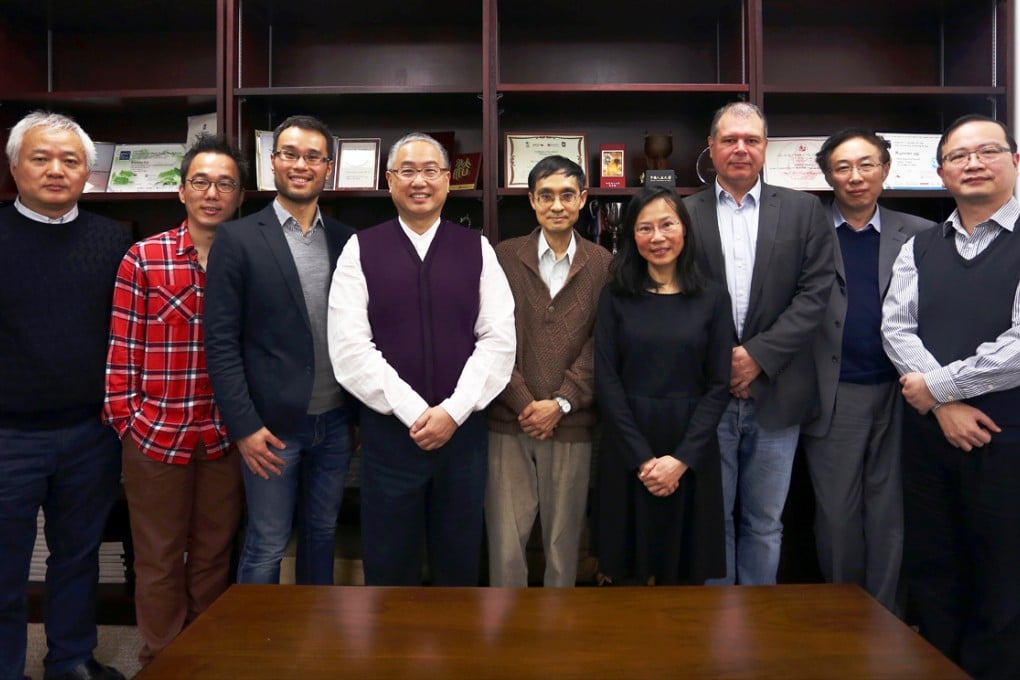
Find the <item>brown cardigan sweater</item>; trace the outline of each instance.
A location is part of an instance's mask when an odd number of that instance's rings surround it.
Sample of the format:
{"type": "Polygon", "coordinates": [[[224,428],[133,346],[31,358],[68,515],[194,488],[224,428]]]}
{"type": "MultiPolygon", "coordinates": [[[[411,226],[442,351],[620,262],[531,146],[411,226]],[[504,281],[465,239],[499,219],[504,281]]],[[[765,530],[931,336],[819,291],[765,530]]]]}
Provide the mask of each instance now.
{"type": "Polygon", "coordinates": [[[518,414],[532,401],[563,397],[571,403],[573,409],[559,421],[553,439],[557,441],[579,442],[592,441],[592,427],[597,421],[593,400],[593,330],[598,297],[608,279],[612,256],[608,251],[575,233],[577,248],[565,284],[553,300],[540,275],[538,264],[538,238],[542,238],[540,228],[528,235],[500,242],[494,249],[514,295],[517,348],[515,363],[509,384],[490,406],[488,412],[488,427],[493,432],[515,434],[522,432],[517,420],[518,414]]]}

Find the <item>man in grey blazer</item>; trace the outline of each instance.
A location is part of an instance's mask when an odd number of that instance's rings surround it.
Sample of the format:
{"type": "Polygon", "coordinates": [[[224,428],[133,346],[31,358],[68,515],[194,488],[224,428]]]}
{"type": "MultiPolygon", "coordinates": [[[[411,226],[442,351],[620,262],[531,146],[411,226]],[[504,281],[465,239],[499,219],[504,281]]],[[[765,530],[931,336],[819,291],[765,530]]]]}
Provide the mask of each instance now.
{"type": "Polygon", "coordinates": [[[248,522],[236,580],[241,583],[276,583],[295,516],[298,520],[297,584],[333,584],[334,536],[351,455],[350,410],[354,403],[335,380],[328,354],[326,335],[327,296],[335,264],[353,229],[322,215],[317,202],[332,165],[333,136],[322,122],[307,116],[292,116],[275,128],[272,162],[277,198],[260,212],[220,226],[209,256],[204,324],[206,357],[213,392],[231,441],[236,442],[242,458],[248,522]]]}
{"type": "Polygon", "coordinates": [[[710,190],[685,198],[699,241],[698,264],[706,275],[726,285],[731,297],[736,332],[731,363],[731,400],[717,429],[721,447],[727,554],[727,576],[711,583],[771,584],[776,582],[782,535],[781,516],[788,490],[801,421],[817,404],[814,366],[809,347],[820,323],[834,277],[833,252],[835,237],[827,213],[816,196],[765,184],[759,180],[767,143],[767,126],[762,112],[753,104],[738,102],[723,106],[714,116],[707,144],[717,176],[710,190]],[[739,495],[741,511],[738,529],[732,513],[739,495]]]}
{"type": "Polygon", "coordinates": [[[881,308],[891,277],[893,263],[902,245],[915,234],[935,225],[932,221],[877,206],[890,165],[889,143],[871,131],[850,127],[828,137],[815,157],[834,195],[830,218],[837,234],[836,275],[822,326],[815,339],[814,356],[818,374],[819,416],[803,426],[802,439],[816,500],[815,535],[820,567],[827,582],[859,584],[888,609],[902,616],[902,599],[897,597],[903,542],[903,516],[900,456],[902,401],[899,395],[898,373],[882,349],[881,308]]]}

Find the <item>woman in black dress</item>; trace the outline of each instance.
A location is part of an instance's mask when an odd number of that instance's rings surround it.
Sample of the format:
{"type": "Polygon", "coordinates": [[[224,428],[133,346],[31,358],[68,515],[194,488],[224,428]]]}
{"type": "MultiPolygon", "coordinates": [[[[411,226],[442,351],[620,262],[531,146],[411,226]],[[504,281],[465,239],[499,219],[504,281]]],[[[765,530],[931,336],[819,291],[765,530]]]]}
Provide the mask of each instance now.
{"type": "Polygon", "coordinates": [[[601,573],[613,584],[701,584],[708,578],[725,575],[725,550],[720,460],[716,428],[727,402],[734,328],[726,289],[701,277],[695,263],[695,245],[688,212],[670,188],[645,188],[630,201],[622,228],[612,281],[602,293],[597,311],[595,337],[595,385],[603,423],[593,522],[593,541],[601,573]]]}

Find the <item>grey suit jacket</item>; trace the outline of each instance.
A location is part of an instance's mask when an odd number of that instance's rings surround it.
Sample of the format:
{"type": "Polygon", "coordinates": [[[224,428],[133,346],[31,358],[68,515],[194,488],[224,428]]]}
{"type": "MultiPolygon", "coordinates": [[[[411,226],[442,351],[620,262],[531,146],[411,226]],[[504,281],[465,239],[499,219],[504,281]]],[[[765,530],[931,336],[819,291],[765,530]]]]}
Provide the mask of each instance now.
{"type": "MultiPolygon", "coordinates": [[[[819,411],[817,417],[805,422],[802,433],[812,436],[821,437],[828,434],[835,406],[835,396],[839,379],[841,362],[842,336],[848,305],[845,269],[837,238],[835,242],[835,256],[836,278],[831,290],[824,320],[815,338],[813,352],[817,376],[819,399],[819,411]]],[[[935,226],[934,222],[909,214],[891,210],[878,206],[881,224],[878,273],[879,289],[883,298],[888,290],[893,264],[903,244],[919,232],[935,226]]]]}
{"type": "MultiPolygon", "coordinates": [[[[818,198],[808,193],[762,184],[758,233],[749,304],[742,337],[734,339],[735,344],[741,344],[763,369],[751,386],[758,422],[769,428],[792,426],[802,422],[806,413],[816,409],[817,384],[810,349],[814,333],[821,322],[834,277],[833,250],[836,239],[830,218],[818,198]]],[[[726,285],[725,267],[718,224],[716,198],[713,188],[683,199],[693,220],[699,268],[710,278],[726,285]]]]}
{"type": "MultiPolygon", "coordinates": [[[[265,426],[277,436],[286,436],[298,428],[306,415],[314,379],[312,331],[298,272],[272,203],[258,213],[220,225],[209,256],[204,321],[206,359],[215,399],[232,442],[265,426]]],[[[331,271],[353,229],[334,220],[324,217],[331,271]]]]}

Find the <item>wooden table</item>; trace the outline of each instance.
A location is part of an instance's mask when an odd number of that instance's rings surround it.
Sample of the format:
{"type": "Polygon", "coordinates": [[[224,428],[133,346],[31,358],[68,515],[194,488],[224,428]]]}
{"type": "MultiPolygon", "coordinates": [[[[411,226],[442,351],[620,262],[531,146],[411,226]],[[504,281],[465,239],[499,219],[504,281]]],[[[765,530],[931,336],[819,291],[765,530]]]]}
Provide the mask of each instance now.
{"type": "Polygon", "coordinates": [[[195,678],[265,679],[308,678],[582,678],[589,680],[624,678],[914,678],[967,678],[965,674],[856,586],[806,585],[751,587],[495,589],[263,586],[233,586],[138,676],[140,680],[195,678]]]}

